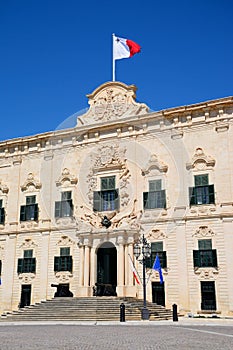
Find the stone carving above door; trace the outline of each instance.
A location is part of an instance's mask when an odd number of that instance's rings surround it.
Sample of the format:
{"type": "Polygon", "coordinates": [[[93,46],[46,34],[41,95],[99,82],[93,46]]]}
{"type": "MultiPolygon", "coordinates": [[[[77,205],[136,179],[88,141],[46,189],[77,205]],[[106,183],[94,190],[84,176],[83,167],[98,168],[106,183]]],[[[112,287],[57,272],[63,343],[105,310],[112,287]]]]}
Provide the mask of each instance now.
{"type": "Polygon", "coordinates": [[[146,114],[150,111],[147,105],[143,103],[139,103],[135,101],[136,96],[135,93],[137,89],[135,85],[127,85],[123,83],[119,82],[107,82],[99,87],[91,94],[87,95],[89,100],[88,102],[90,106],[88,112],[78,117],[77,122],[77,126],[88,125],[98,122],[103,122],[117,120],[127,117],[132,116],[136,116],[146,114]]]}

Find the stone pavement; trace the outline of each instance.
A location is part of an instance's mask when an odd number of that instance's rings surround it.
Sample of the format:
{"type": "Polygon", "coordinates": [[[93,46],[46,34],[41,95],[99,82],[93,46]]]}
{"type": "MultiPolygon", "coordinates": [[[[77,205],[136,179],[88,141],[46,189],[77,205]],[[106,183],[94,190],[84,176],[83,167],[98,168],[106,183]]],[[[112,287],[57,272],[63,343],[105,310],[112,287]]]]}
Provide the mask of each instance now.
{"type": "Polygon", "coordinates": [[[10,323],[4,322],[0,324],[0,350],[43,350],[47,349],[54,350],[77,350],[75,349],[88,350],[96,349],[105,350],[133,349],[144,350],[156,349],[163,350],[178,349],[189,350],[199,350],[203,349],[208,350],[216,349],[227,350],[233,350],[233,319],[204,319],[180,318],[178,322],[166,321],[132,321],[123,323],[117,322],[56,322],[10,323]]]}

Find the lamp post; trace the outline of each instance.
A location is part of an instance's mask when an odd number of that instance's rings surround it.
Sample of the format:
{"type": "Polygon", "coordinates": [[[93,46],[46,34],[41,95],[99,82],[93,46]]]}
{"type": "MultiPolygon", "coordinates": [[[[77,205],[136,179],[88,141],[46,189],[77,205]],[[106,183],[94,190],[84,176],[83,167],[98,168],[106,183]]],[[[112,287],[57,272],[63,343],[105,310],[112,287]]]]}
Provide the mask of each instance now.
{"type": "Polygon", "coordinates": [[[138,242],[134,244],[133,253],[136,258],[143,266],[143,307],[141,312],[141,316],[142,320],[148,320],[149,318],[149,310],[147,309],[146,300],[146,258],[149,258],[151,254],[150,244],[147,241],[143,234],[142,238],[140,238],[138,242]]]}

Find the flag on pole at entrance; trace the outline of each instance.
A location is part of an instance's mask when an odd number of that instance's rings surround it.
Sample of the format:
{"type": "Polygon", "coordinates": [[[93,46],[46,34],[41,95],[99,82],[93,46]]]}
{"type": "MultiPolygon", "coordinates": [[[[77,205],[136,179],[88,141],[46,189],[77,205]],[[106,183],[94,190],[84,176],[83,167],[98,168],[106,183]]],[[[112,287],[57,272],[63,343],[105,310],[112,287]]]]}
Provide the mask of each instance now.
{"type": "Polygon", "coordinates": [[[139,283],[140,285],[140,278],[136,269],[132,260],[131,256],[128,254],[130,263],[130,266],[133,273],[133,275],[138,285],[139,283]]]}
{"type": "Polygon", "coordinates": [[[152,269],[153,269],[159,272],[160,282],[161,285],[164,282],[163,277],[162,270],[159,257],[157,253],[152,269]]]}
{"type": "Polygon", "coordinates": [[[126,58],[132,57],[132,56],[141,51],[141,46],[134,42],[134,41],[123,38],[117,37],[114,34],[113,37],[113,60],[121,59],[126,58]]]}

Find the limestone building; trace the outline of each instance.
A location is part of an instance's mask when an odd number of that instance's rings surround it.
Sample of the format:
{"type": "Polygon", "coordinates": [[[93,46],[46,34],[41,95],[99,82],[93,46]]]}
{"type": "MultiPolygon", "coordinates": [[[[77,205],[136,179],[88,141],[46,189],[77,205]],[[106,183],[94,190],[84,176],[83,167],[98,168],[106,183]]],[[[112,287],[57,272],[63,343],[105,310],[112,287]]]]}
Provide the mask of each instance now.
{"type": "Polygon", "coordinates": [[[147,299],[170,308],[176,302],[180,313],[218,313],[222,315],[233,315],[233,157],[233,98],[229,97],[211,101],[153,112],[146,105],[135,101],[136,87],[117,82],[108,82],[99,87],[88,97],[90,106],[87,112],[77,118],[77,125],[73,128],[0,142],[0,312],[15,310],[22,306],[53,298],[55,293],[69,292],[76,296],[93,296],[93,286],[98,295],[107,294],[143,298],[142,286],[135,283],[129,262],[130,255],[141,276],[143,268],[133,256],[133,245],[143,234],[151,245],[151,257],[147,262],[147,299]],[[159,284],[159,274],[150,268],[157,253],[160,258],[165,283],[159,284]]]}

